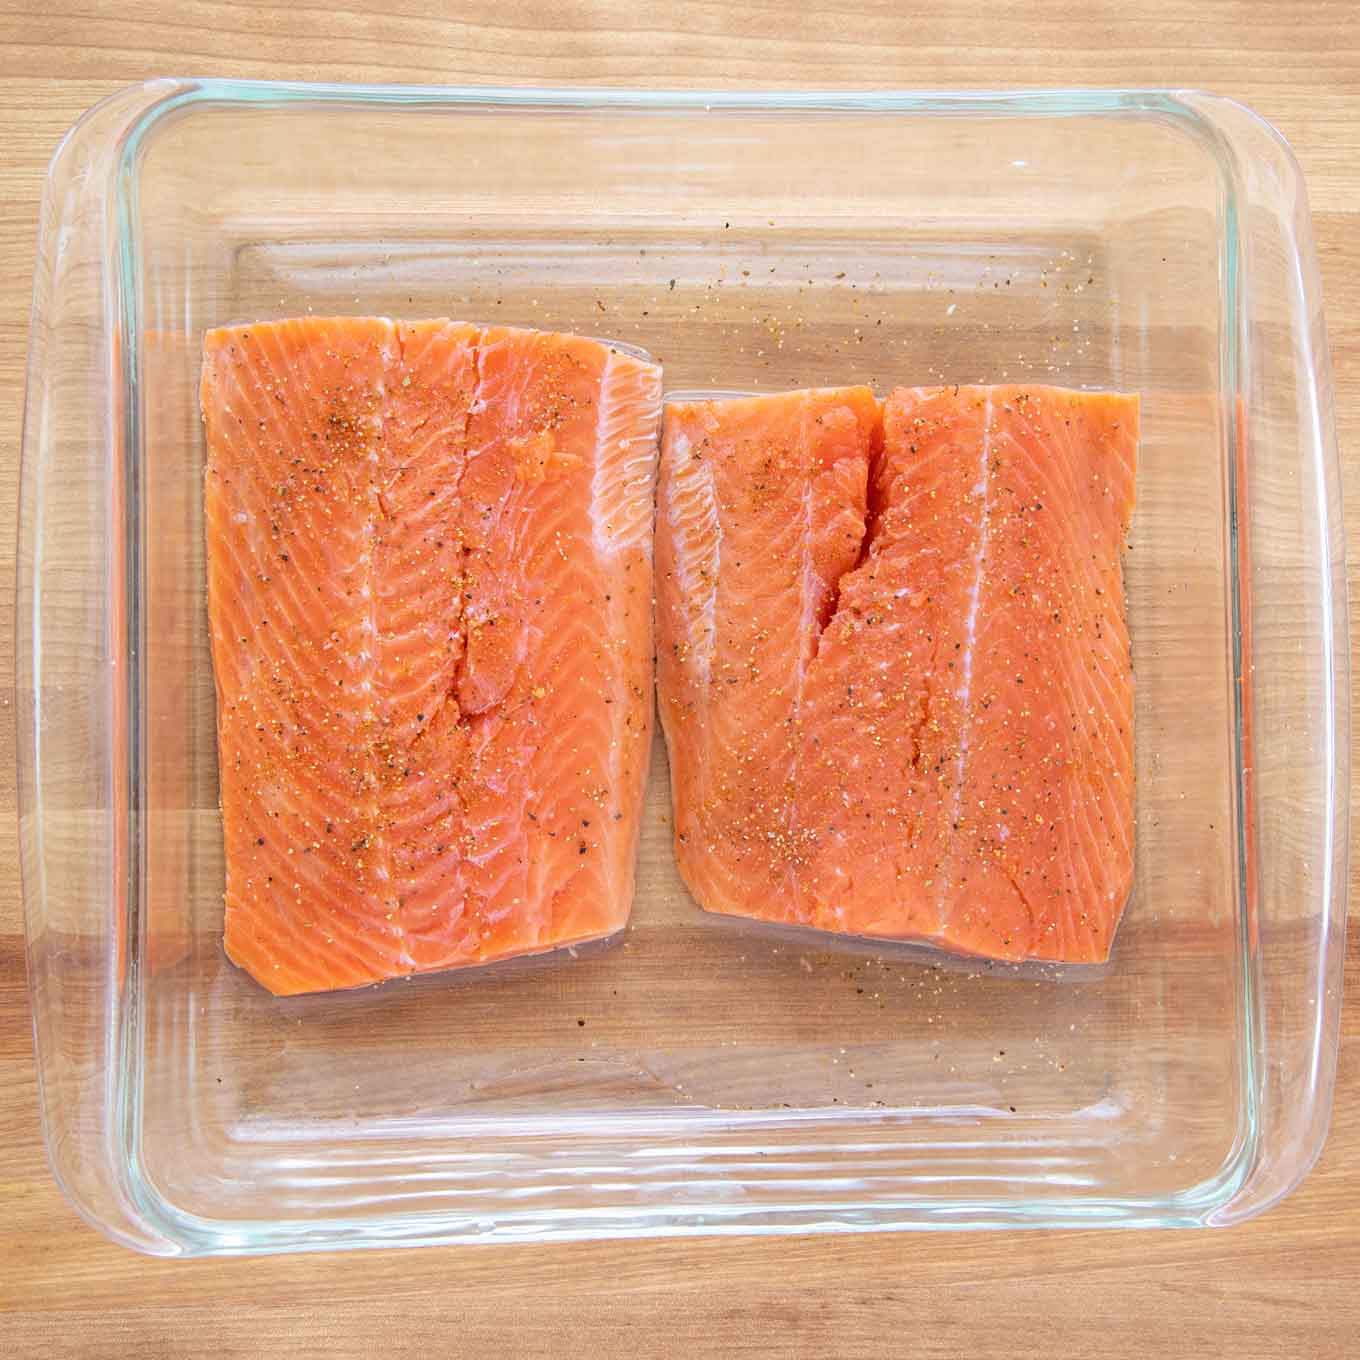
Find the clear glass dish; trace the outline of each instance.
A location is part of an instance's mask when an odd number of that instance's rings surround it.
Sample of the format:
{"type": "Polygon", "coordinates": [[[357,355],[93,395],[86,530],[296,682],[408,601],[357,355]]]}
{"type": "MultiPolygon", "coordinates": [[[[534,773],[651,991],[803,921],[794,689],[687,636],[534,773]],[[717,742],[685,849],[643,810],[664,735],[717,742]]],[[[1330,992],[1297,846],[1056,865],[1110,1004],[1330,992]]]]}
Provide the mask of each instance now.
{"type": "Polygon", "coordinates": [[[1334,1080],[1346,887],[1348,695],[1341,526],[1328,359],[1306,201],[1294,159],[1270,127],[1233,102],[1184,92],[774,95],[307,87],[165,80],[120,93],[89,113],[56,154],[43,207],[24,440],[19,606],[21,824],[30,974],[47,1144],[58,1179],[83,1213],[117,1239],[151,1252],[201,1254],[389,1244],[680,1233],[978,1226],[1228,1224],[1267,1207],[1303,1177],[1325,1137],[1334,1080]],[[584,331],[643,346],[664,361],[668,388],[766,390],[805,384],[1029,380],[1139,391],[1145,427],[1126,581],[1137,678],[1137,878],[1111,964],[1102,970],[979,968],[896,949],[742,931],[697,911],[671,862],[664,751],[656,747],[632,926],[614,947],[346,994],[277,1001],[228,964],[220,948],[222,867],[204,589],[197,371],[206,326],[307,312],[447,316],[584,331]]]}

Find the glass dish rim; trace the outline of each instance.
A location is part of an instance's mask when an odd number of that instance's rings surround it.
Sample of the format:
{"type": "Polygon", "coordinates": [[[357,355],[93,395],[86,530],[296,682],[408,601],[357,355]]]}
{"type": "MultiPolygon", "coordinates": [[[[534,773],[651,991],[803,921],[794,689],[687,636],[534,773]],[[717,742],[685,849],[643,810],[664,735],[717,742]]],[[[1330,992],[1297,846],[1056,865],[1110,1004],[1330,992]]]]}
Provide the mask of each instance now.
{"type": "MultiPolygon", "coordinates": [[[[1189,100],[1241,110],[1283,149],[1296,176],[1292,152],[1272,125],[1238,101],[1189,89],[1138,88],[1004,91],[652,90],[638,88],[385,85],[165,78],[118,91],[87,112],[66,135],[52,162],[104,106],[140,88],[151,101],[124,123],[112,144],[114,245],[105,304],[123,338],[118,362],[122,392],[140,391],[140,284],[136,234],[138,165],[150,134],[174,114],[202,105],[272,108],[312,105],[509,110],[536,112],[782,113],[788,112],[1007,117],[1153,116],[1187,130],[1219,172],[1223,209],[1219,390],[1245,402],[1241,379],[1249,338],[1240,277],[1243,265],[1238,233],[1238,178],[1231,139],[1189,100]]],[[[720,1222],[723,1205],[677,1205],[676,1218],[704,1217],[703,1224],[669,1223],[664,1205],[638,1210],[633,1227],[598,1223],[578,1210],[539,1211],[525,1231],[516,1232],[512,1213],[492,1227],[458,1224],[456,1214],[424,1213],[367,1220],[338,1216],[296,1224],[201,1219],[169,1202],[140,1171],[139,989],[135,968],[141,940],[140,856],[135,819],[130,818],[123,853],[128,874],[128,948],[116,1011],[116,1147],[123,1159],[124,1188],[145,1220],[189,1254],[254,1253],[382,1244],[739,1232],[775,1233],[798,1230],[799,1203],[733,1211],[733,1223],[720,1222]]],[[[1054,1197],[1025,1202],[988,1199],[937,1201],[895,1197],[890,1206],[862,1206],[867,1222],[818,1222],[821,1230],[854,1231],[932,1227],[1203,1224],[1230,1203],[1249,1174],[1259,1148],[1257,1049],[1261,1002],[1252,966],[1249,932],[1244,703],[1233,689],[1234,801],[1233,841],[1241,1011],[1237,1032],[1243,1084],[1236,1139],[1218,1172],[1168,1196],[1085,1199],[1054,1197]]],[[[129,599],[120,650],[130,659],[143,658],[138,488],[141,441],[139,401],[125,400],[118,437],[123,445],[124,506],[120,526],[129,599]]],[[[1233,675],[1242,674],[1244,545],[1238,534],[1239,426],[1230,420],[1225,430],[1228,630],[1233,675]]],[[[1346,754],[1337,743],[1338,699],[1335,688],[1338,613],[1328,573],[1322,572],[1323,594],[1329,813],[1346,754]]],[[[126,667],[121,709],[130,765],[114,775],[131,810],[139,806],[141,742],[139,697],[145,661],[126,667]]],[[[1332,519],[1324,466],[1317,507],[1324,536],[1332,519]]],[[[1321,892],[1324,915],[1335,914],[1338,888],[1326,871],[1321,892]]],[[[1326,843],[1332,849],[1336,818],[1326,820],[1326,843]]],[[[595,1210],[601,1216],[628,1219],[627,1211],[595,1210]]],[[[1319,1145],[1293,1183],[1307,1173],[1319,1145]]],[[[1326,463],[1321,444],[1315,462],[1326,463]]]]}

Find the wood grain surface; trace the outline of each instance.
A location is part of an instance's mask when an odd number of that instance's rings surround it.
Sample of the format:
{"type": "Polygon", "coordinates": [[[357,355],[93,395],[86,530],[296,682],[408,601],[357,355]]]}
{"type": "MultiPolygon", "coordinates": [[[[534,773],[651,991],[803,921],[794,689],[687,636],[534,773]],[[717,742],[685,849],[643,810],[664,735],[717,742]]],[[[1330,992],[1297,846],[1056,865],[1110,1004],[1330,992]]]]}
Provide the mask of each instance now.
{"type": "MultiPolygon", "coordinates": [[[[79,1220],[52,1183],[41,1146],[24,974],[15,828],[12,599],[20,421],[37,204],[47,160],[63,130],[91,103],[122,85],[163,73],[341,81],[559,83],[672,86],[921,86],[1190,85],[1246,100],[1290,138],[1308,180],[1322,261],[1347,494],[1360,487],[1360,33],[1354,0],[1301,3],[963,0],[942,7],[913,0],[715,0],[653,5],[634,0],[530,0],[432,5],[426,0],[343,0],[336,5],[196,0],[53,0],[45,4],[0,0],[0,644],[0,1224],[0,1355],[150,1356],[359,1354],[638,1356],[908,1354],[957,1357],[1202,1355],[1343,1357],[1360,1348],[1360,934],[1352,922],[1337,1107],[1323,1160],[1298,1193],[1264,1217],[1232,1231],[920,1235],[597,1243],[549,1248],[475,1248],[189,1263],[145,1259],[113,1245],[79,1220]]],[[[1360,515],[1349,521],[1352,572],[1360,561],[1360,515]]]]}

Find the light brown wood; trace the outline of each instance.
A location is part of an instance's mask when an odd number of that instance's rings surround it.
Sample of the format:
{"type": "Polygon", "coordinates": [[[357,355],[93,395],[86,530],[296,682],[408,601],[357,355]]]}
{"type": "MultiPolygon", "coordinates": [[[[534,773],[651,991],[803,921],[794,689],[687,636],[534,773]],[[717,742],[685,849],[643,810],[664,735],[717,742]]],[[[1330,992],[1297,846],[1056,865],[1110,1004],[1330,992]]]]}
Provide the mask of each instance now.
{"type": "MultiPolygon", "coordinates": [[[[62,131],[93,101],[126,83],[165,73],[325,80],[751,86],[1191,85],[1237,96],[1276,123],[1291,141],[1308,178],[1324,275],[1347,492],[1360,488],[1360,31],[1351,0],[1296,4],[1048,3],[1044,0],[960,0],[946,7],[909,0],[640,4],[635,0],[519,0],[444,5],[438,18],[422,0],[354,0],[332,7],[170,0],[0,3],[0,433],[0,676],[0,1071],[0,1355],[286,1356],[399,1353],[536,1355],[905,1354],[1000,1357],[1031,1347],[1069,1357],[1207,1354],[1336,1357],[1355,1353],[1360,1318],[1360,1052],[1360,926],[1352,920],[1339,1085],[1331,1138],[1319,1167],[1293,1197],[1262,1219],[1228,1232],[971,1234],[603,1243],[564,1247],[439,1250],[184,1264],[142,1258],[111,1244],[78,1220],[51,1181],[41,1147],[24,975],[15,830],[12,613],[19,428],[37,203],[47,159],[62,131]]],[[[1360,516],[1350,515],[1351,573],[1360,562],[1360,516]]]]}

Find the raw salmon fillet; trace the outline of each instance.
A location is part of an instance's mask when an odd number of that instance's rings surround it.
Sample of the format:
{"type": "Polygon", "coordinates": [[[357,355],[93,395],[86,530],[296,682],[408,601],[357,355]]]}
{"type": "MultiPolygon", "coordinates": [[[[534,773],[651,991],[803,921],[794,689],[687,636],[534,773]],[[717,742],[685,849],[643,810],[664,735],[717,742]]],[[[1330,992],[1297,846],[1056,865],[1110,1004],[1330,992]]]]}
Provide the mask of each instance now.
{"type": "Polygon", "coordinates": [[[218,698],[219,763],[226,852],[225,948],[230,958],[277,995],[352,987],[395,976],[468,965],[608,935],[629,915],[651,728],[651,527],[660,402],[659,368],[592,339],[446,322],[396,323],[382,319],[307,319],[215,330],[206,336],[200,397],[207,438],[206,504],[209,618],[218,698]]]}
{"type": "Polygon", "coordinates": [[[659,703],[671,761],[677,864],[700,905],[712,911],[859,935],[915,940],[991,959],[1105,960],[1133,880],[1133,685],[1119,557],[1133,508],[1139,406],[1135,397],[1015,386],[896,389],[881,408],[865,387],[668,405],[661,459],[656,546],[659,703]]]}

